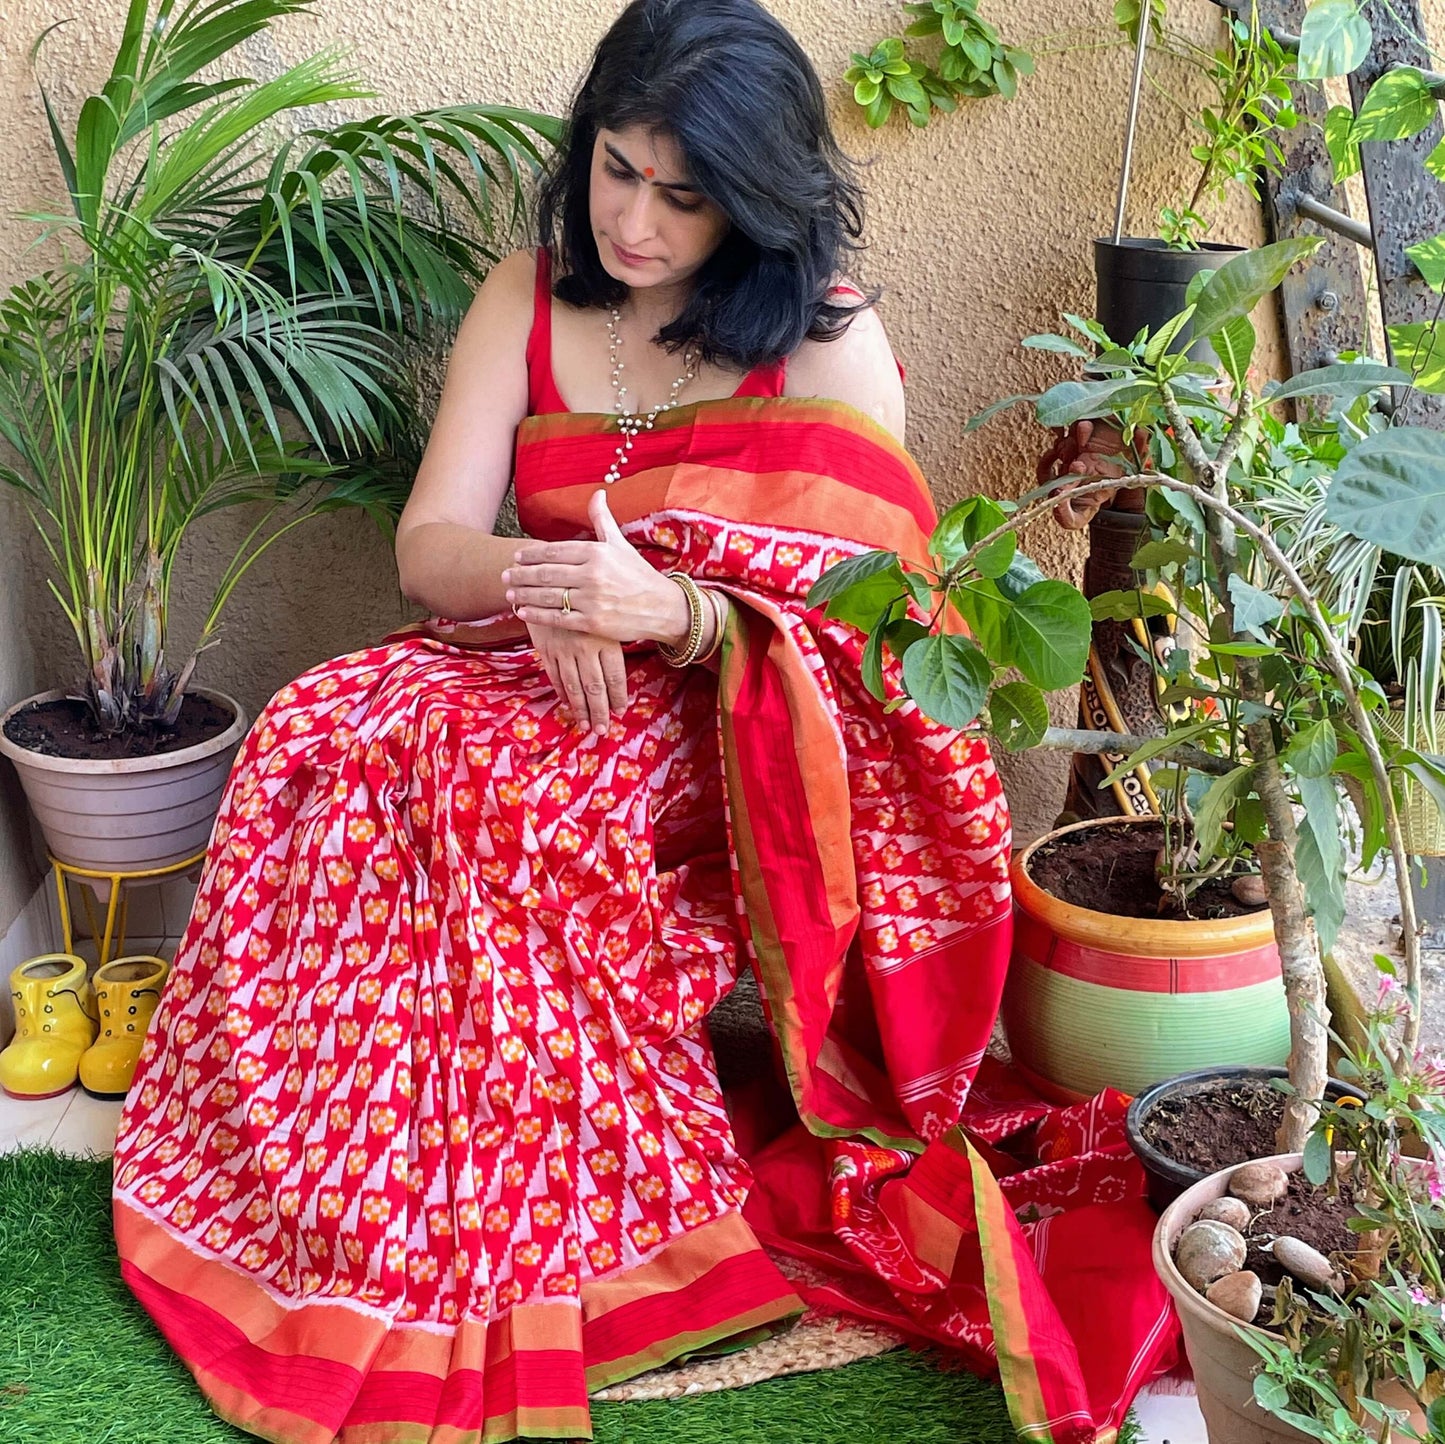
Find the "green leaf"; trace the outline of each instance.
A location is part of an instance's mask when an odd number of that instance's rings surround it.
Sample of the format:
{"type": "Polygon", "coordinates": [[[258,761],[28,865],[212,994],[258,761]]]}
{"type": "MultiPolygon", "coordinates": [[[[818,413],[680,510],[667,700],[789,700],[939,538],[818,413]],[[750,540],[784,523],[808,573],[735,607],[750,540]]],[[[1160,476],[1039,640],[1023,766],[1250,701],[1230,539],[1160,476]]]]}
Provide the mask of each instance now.
{"type": "Polygon", "coordinates": [[[1332,947],[1345,915],[1344,856],[1335,785],[1329,778],[1297,776],[1295,782],[1305,809],[1300,827],[1296,858],[1298,872],[1308,905],[1314,917],[1321,948],[1326,953],[1332,947]]]}
{"type": "Polygon", "coordinates": [[[1282,760],[1291,766],[1298,775],[1316,778],[1326,777],[1332,770],[1338,753],[1338,742],[1332,725],[1327,720],[1319,720],[1302,729],[1292,737],[1282,753],[1282,760]]]}
{"type": "Polygon", "coordinates": [[[1331,106],[1325,117],[1323,128],[1326,146],[1332,162],[1335,183],[1340,184],[1360,171],[1362,162],[1358,142],[1353,138],[1352,133],[1355,118],[1353,110],[1345,105],[1331,106]]]}
{"type": "Polygon", "coordinates": [[[1007,750],[1018,751],[1036,746],[1042,739],[1049,724],[1049,713],[1043,692],[1026,682],[1012,681],[995,688],[988,701],[993,734],[1007,750]]]}
{"type": "Polygon", "coordinates": [[[1414,263],[1429,286],[1437,292],[1445,292],[1445,233],[1405,248],[1405,253],[1414,263]]]}
{"type": "Polygon", "coordinates": [[[1438,393],[1445,392],[1445,325],[1420,323],[1387,326],[1386,333],[1392,356],[1399,365],[1410,372],[1414,385],[1422,391],[1438,393]]]}
{"type": "Polygon", "coordinates": [[[868,638],[863,650],[860,667],[862,679],[867,690],[878,700],[887,701],[882,672],[883,650],[886,627],[892,616],[891,605],[878,615],[868,634],[868,638]]]}
{"type": "Polygon", "coordinates": [[[880,88],[879,92],[865,110],[865,121],[870,128],[877,129],[882,127],[890,117],[892,108],[892,100],[887,91],[880,88]]]}
{"type": "Polygon", "coordinates": [[[1216,271],[1199,295],[1193,320],[1196,335],[1212,336],[1237,317],[1246,316],[1261,299],[1275,289],[1293,266],[1313,253],[1323,241],[1318,237],[1301,237],[1277,242],[1232,258],[1216,271]]]}
{"type": "Polygon", "coordinates": [[[1151,339],[1145,347],[1144,357],[1145,365],[1155,368],[1184,328],[1189,322],[1194,312],[1194,306],[1190,305],[1183,311],[1169,319],[1151,339]]]}
{"type": "Polygon", "coordinates": [[[1218,848],[1224,824],[1235,804],[1252,790],[1254,775],[1254,767],[1243,767],[1211,780],[1202,800],[1195,809],[1195,830],[1201,862],[1213,857],[1218,848]]]}
{"type": "Polygon", "coordinates": [[[1261,1408],[1272,1413],[1289,1407],[1289,1393],[1287,1388],[1280,1380],[1262,1373],[1255,1376],[1252,1387],[1254,1398],[1261,1408]]]}
{"type": "Polygon", "coordinates": [[[1004,627],[1012,661],[1028,680],[1047,691],[1077,685],[1087,662],[1092,626],[1089,604],[1077,589],[1063,581],[1045,579],[1029,587],[1018,598],[1005,620],[1004,627]]]}
{"type": "Polygon", "coordinates": [[[1261,629],[1268,623],[1276,620],[1283,614],[1284,606],[1277,598],[1253,586],[1236,573],[1231,573],[1229,579],[1229,594],[1234,616],[1234,630],[1249,633],[1263,642],[1267,639],[1261,629]]]}
{"type": "Polygon", "coordinates": [[[975,644],[967,638],[952,634],[931,634],[909,646],[903,660],[905,688],[926,715],[947,727],[963,728],[975,721],[984,706],[992,673],[988,660],[975,644]]]}
{"type": "Polygon", "coordinates": [[[1075,340],[1050,333],[1031,335],[1023,339],[1020,344],[1025,348],[1067,355],[1079,360],[1089,360],[1093,355],[1075,340]]]}
{"type": "Polygon", "coordinates": [[[1391,140],[1412,137],[1427,127],[1435,119],[1437,103],[1428,83],[1420,71],[1409,67],[1386,70],[1373,84],[1360,107],[1351,130],[1351,138],[1354,142],[1391,140]]]}
{"type": "Polygon", "coordinates": [[[1009,601],[1016,602],[1023,593],[1038,582],[1044,580],[1044,574],[1035,562],[1024,553],[1018,552],[1006,572],[994,580],[998,592],[1009,601]]]}
{"type": "Polygon", "coordinates": [[[1268,392],[1267,400],[1277,401],[1304,395],[1325,395],[1351,399],[1381,387],[1411,384],[1409,375],[1397,367],[1371,362],[1339,363],[1299,373],[1268,392]]]}
{"type": "Polygon", "coordinates": [[[1248,316],[1239,316],[1230,321],[1208,338],[1210,343],[1237,389],[1242,389],[1245,384],[1246,376],[1256,342],[1255,330],[1248,316]]]}
{"type": "Polygon", "coordinates": [[[1151,739],[1142,745],[1101,781],[1099,787],[1105,787],[1120,779],[1143,763],[1213,730],[1218,725],[1211,720],[1170,729],[1167,735],[1151,739]]]}
{"type": "Polygon", "coordinates": [[[1438,180],[1445,180],[1445,138],[1441,139],[1424,159],[1423,164],[1426,171],[1438,180]]]}
{"type": "Polygon", "coordinates": [[[854,83],[853,95],[855,102],[861,106],[866,107],[872,104],[878,96],[880,89],[879,83],[869,78],[865,75],[854,83]]]}
{"type": "Polygon", "coordinates": [[[1049,427],[1068,427],[1078,420],[1106,415],[1154,392],[1153,386],[1129,376],[1102,381],[1086,382],[1071,380],[1058,383],[1037,399],[1036,413],[1039,424],[1049,427]]]}
{"type": "MultiPolygon", "coordinates": [[[[952,566],[974,545],[1002,525],[1007,520],[1005,510],[992,500],[982,497],[970,497],[948,509],[936,527],[929,542],[930,551],[947,566],[952,566]]],[[[975,557],[974,564],[980,575],[992,578],[1008,571],[1017,547],[1017,538],[1011,531],[999,537],[975,557]]]]}
{"type": "Polygon", "coordinates": [[[1399,426],[1377,432],[1355,445],[1339,465],[1326,497],[1325,518],[1346,531],[1399,557],[1445,567],[1445,438],[1438,432],[1420,427],[1399,426]]]}
{"type": "Polygon", "coordinates": [[[1317,1187],[1322,1186],[1327,1180],[1329,1176],[1332,1150],[1329,1136],[1323,1128],[1315,1128],[1307,1139],[1303,1150],[1302,1167],[1308,1181],[1317,1187]]]}
{"type": "Polygon", "coordinates": [[[1350,74],[1362,63],[1369,51],[1372,40],[1371,26],[1361,14],[1355,0],[1313,0],[1306,11],[1301,31],[1296,73],[1302,79],[1316,79],[1350,74]]]}
{"type": "Polygon", "coordinates": [[[962,429],[964,434],[969,434],[977,430],[999,413],[1021,402],[1037,402],[1040,398],[1036,393],[1014,394],[991,404],[967,420],[962,429]]]}
{"type": "Polygon", "coordinates": [[[898,591],[903,587],[900,562],[897,552],[882,550],[871,550],[846,559],[829,568],[810,589],[806,601],[808,607],[816,607],[881,572],[897,569],[899,578],[898,591]]]}
{"type": "Polygon", "coordinates": [[[1195,556],[1194,548],[1187,542],[1177,537],[1145,542],[1133,555],[1132,564],[1133,568],[1155,570],[1187,564],[1195,556]]]}
{"type": "Polygon", "coordinates": [[[1088,601],[1093,621],[1109,620],[1120,621],[1143,617],[1171,615],[1176,609],[1168,600],[1152,592],[1139,590],[1119,590],[1100,593],[1088,601]]]}
{"type": "Polygon", "coordinates": [[[1260,658],[1276,655],[1279,649],[1271,645],[1262,643],[1211,642],[1207,644],[1210,653],[1223,656],[1253,658],[1260,658]]]}

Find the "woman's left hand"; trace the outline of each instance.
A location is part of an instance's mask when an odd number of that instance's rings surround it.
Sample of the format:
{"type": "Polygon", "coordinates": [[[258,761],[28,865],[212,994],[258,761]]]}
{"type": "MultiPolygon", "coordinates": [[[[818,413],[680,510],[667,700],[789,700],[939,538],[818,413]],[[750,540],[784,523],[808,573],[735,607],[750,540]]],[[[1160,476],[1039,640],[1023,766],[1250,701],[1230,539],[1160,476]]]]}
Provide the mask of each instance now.
{"type": "Polygon", "coordinates": [[[689,602],[679,586],[650,566],[624,536],[611,514],[604,491],[598,490],[589,502],[589,517],[597,533],[598,541],[529,542],[518,549],[515,563],[502,574],[508,601],[522,621],[582,632],[621,643],[648,640],[677,644],[687,636],[690,621],[689,602]]]}

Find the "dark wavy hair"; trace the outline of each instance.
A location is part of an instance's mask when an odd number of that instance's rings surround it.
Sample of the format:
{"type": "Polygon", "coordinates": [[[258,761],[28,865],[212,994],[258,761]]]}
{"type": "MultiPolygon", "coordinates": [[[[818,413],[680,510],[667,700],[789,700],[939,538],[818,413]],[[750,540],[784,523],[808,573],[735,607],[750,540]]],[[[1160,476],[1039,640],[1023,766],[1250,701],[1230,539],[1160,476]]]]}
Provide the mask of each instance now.
{"type": "Polygon", "coordinates": [[[655,338],[672,352],[694,344],[706,361],[748,369],[790,355],[804,338],[828,340],[842,334],[857,306],[828,302],[828,286],[860,244],[864,202],[851,165],[832,135],[818,78],[796,39],[755,0],[633,0],[603,38],[572,106],[567,137],[538,197],[538,239],[559,258],[555,295],[576,306],[599,307],[621,304],[629,289],[602,268],[589,219],[589,180],[597,132],[641,126],[670,135],[686,158],[690,181],[725,212],[732,227],[699,272],[688,306],[655,338]]]}

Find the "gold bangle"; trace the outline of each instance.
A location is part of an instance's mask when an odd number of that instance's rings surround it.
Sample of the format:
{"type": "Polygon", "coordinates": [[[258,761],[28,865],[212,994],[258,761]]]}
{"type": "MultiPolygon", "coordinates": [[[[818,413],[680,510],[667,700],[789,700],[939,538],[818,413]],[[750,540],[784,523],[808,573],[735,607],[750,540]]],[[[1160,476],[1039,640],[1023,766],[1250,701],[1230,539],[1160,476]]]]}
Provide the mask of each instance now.
{"type": "Polygon", "coordinates": [[[682,646],[675,648],[659,641],[658,650],[664,661],[675,667],[684,667],[695,661],[701,648],[704,634],[703,601],[700,591],[687,573],[680,571],[669,571],[665,575],[679,585],[688,601],[690,617],[688,635],[682,646]]]}
{"type": "Polygon", "coordinates": [[[706,595],[714,623],[712,640],[705,651],[696,658],[697,663],[709,663],[719,651],[722,643],[725,620],[726,597],[715,587],[707,587],[702,589],[706,595]]]}

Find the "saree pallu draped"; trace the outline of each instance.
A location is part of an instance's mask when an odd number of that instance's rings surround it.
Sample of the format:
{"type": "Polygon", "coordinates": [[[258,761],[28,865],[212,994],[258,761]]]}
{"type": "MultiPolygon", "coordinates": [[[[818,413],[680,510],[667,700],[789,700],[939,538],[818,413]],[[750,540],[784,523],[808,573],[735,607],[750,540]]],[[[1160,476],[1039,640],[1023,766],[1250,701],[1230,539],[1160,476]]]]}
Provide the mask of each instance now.
{"type": "MultiPolygon", "coordinates": [[[[670,669],[647,647],[628,651],[629,703],[604,735],[575,728],[514,619],[431,625],[314,669],[276,695],[247,737],[226,792],[191,919],[120,1123],[114,1219],[124,1276],[224,1418],[286,1444],[447,1444],[526,1437],[589,1437],[588,1392],[685,1354],[737,1344],[787,1321],[803,1304],[761,1244],[810,1261],[810,1301],[885,1320],[1002,1375],[1017,1425],[1038,1440],[1109,1440],[1137,1388],[1172,1352],[1173,1317],[1148,1261],[1151,1224],[1115,1097],[1050,1111],[985,1059],[1009,954],[1008,816],[984,738],[933,725],[908,701],[888,711],[860,683],[860,634],[806,606],[808,588],[836,560],[881,545],[921,559],[934,517],[925,482],[906,452],[859,411],[825,400],[745,398],[683,406],[636,438],[628,475],[608,492],[614,516],[648,561],[725,589],[734,603],[718,671],[670,669]],[[778,1044],[787,1116],[723,1105],[705,1022],[743,965],[754,969],[778,1044]]],[[[618,444],[612,418],[564,413],[529,418],[519,431],[515,476],[522,529],[545,540],[590,536],[585,507],[618,444]]]]}

